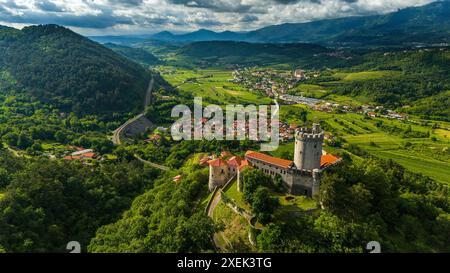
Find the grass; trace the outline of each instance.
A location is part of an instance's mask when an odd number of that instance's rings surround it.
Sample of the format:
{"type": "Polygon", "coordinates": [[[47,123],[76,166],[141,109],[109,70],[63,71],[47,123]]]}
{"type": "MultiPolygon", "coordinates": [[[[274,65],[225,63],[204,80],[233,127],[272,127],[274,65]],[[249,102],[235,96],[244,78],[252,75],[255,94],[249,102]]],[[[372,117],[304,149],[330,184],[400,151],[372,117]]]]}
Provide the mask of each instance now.
{"type": "Polygon", "coordinates": [[[250,91],[237,84],[229,81],[233,79],[232,71],[228,70],[209,69],[207,70],[192,70],[168,67],[163,67],[159,69],[166,72],[161,75],[172,85],[177,86],[181,92],[185,92],[195,96],[202,97],[206,100],[211,101],[215,103],[234,104],[240,103],[245,104],[270,104],[272,100],[258,93],[250,91]]]}
{"type": "Polygon", "coordinates": [[[385,159],[391,159],[400,164],[404,166],[408,169],[413,172],[419,172],[434,179],[439,182],[450,185],[450,163],[441,161],[421,155],[416,155],[400,150],[393,150],[389,151],[381,150],[379,151],[375,151],[374,154],[379,157],[385,159]]]}
{"type": "Polygon", "coordinates": [[[388,77],[392,77],[397,75],[402,72],[396,71],[385,70],[383,71],[367,71],[351,73],[337,73],[333,76],[340,78],[343,81],[356,81],[373,80],[380,79],[388,77]]]}
{"type": "Polygon", "coordinates": [[[243,199],[242,193],[237,190],[237,181],[235,181],[229,188],[225,193],[228,197],[232,199],[236,202],[238,206],[248,211],[252,211],[250,207],[243,199]]]}
{"type": "Polygon", "coordinates": [[[5,194],[1,192],[0,193],[0,202],[2,200],[5,194]]]}
{"type": "Polygon", "coordinates": [[[298,95],[302,95],[306,97],[309,97],[320,98],[328,93],[330,91],[318,85],[308,84],[299,84],[299,85],[289,92],[290,93],[294,93],[298,95]]]}
{"type": "MultiPolygon", "coordinates": [[[[374,156],[384,159],[391,159],[411,171],[423,174],[432,178],[441,183],[450,184],[450,155],[448,151],[450,148],[450,131],[442,129],[433,130],[431,126],[424,126],[391,119],[381,118],[369,119],[364,117],[363,115],[350,113],[338,114],[314,111],[303,105],[293,105],[289,106],[282,106],[281,113],[289,113],[292,108],[295,116],[295,109],[307,109],[308,113],[308,120],[316,120],[325,121],[333,132],[343,137],[348,144],[354,144],[366,151],[374,156]],[[411,126],[412,131],[423,132],[431,132],[431,137],[436,137],[437,141],[433,141],[429,138],[404,138],[400,135],[391,133],[375,125],[381,120],[385,126],[395,126],[404,130],[411,126]],[[406,142],[413,146],[413,149],[405,149],[406,142]]],[[[277,151],[272,153],[276,156],[285,155],[292,151],[294,146],[292,142],[281,146],[277,151]]],[[[290,122],[296,122],[295,118],[288,116],[287,117],[290,122]]],[[[339,149],[330,149],[336,153],[339,149]]],[[[438,122],[445,128],[445,123],[438,122]]],[[[325,150],[330,150],[327,146],[325,150]]]]}
{"type": "Polygon", "coordinates": [[[222,250],[226,251],[249,252],[254,250],[250,243],[248,239],[248,233],[249,225],[247,220],[243,217],[239,215],[234,212],[221,201],[217,206],[214,212],[213,217],[214,221],[218,223],[222,223],[224,226],[224,230],[220,233],[215,236],[217,242],[222,250]]]}
{"type": "Polygon", "coordinates": [[[291,209],[296,210],[301,209],[299,210],[305,211],[317,208],[318,206],[317,202],[314,200],[305,196],[281,195],[283,194],[274,194],[279,200],[281,207],[283,210],[287,210],[291,209]]]}

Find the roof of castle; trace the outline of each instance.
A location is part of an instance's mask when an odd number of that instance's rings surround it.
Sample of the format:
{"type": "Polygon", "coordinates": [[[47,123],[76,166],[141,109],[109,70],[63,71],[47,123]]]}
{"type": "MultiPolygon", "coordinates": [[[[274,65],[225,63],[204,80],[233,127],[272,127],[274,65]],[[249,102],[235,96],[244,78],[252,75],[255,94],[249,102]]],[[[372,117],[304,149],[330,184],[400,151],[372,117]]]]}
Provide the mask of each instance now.
{"type": "Polygon", "coordinates": [[[247,168],[251,167],[248,161],[249,160],[244,159],[241,163],[239,167],[238,166],[239,171],[241,171],[245,168],[247,168]]]}
{"type": "Polygon", "coordinates": [[[288,168],[292,166],[293,162],[293,161],[274,157],[261,153],[252,151],[248,151],[245,156],[249,158],[257,160],[273,165],[283,168],[288,168]]]}
{"type": "Polygon", "coordinates": [[[329,154],[325,155],[324,154],[321,158],[321,168],[325,168],[329,166],[333,165],[341,161],[342,159],[336,156],[329,154]]]}
{"type": "Polygon", "coordinates": [[[241,165],[242,159],[242,158],[238,156],[234,156],[230,158],[227,162],[229,166],[232,166],[237,167],[241,165]]]}
{"type": "Polygon", "coordinates": [[[226,161],[220,158],[219,158],[212,160],[208,162],[209,165],[213,167],[217,167],[226,166],[228,165],[226,161]]]}

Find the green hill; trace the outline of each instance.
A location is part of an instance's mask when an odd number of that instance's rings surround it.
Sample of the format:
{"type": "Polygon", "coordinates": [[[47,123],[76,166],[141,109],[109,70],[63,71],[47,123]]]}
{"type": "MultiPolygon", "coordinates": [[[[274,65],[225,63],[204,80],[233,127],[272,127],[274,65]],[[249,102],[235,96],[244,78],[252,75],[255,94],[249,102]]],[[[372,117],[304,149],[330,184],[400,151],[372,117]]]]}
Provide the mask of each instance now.
{"type": "Polygon", "coordinates": [[[296,44],[274,44],[254,43],[227,41],[205,41],[203,42],[195,42],[184,46],[179,49],[176,55],[176,61],[182,60],[186,63],[195,64],[203,64],[216,66],[241,64],[239,65],[266,65],[289,64],[299,65],[305,68],[317,68],[332,67],[348,65],[354,62],[354,59],[349,58],[351,55],[323,47],[319,45],[298,43],[296,44]]]}
{"type": "Polygon", "coordinates": [[[0,28],[0,68],[8,73],[11,79],[17,83],[15,91],[23,91],[32,96],[56,106],[63,111],[73,111],[77,113],[96,113],[116,111],[125,112],[138,110],[142,105],[151,74],[139,65],[103,46],[60,26],[52,25],[31,26],[20,30],[4,27],[0,28]]]}
{"type": "Polygon", "coordinates": [[[160,61],[154,55],[147,51],[141,48],[136,48],[110,43],[105,44],[105,46],[109,48],[123,56],[128,58],[131,60],[144,65],[155,65],[160,63],[160,61]]]}

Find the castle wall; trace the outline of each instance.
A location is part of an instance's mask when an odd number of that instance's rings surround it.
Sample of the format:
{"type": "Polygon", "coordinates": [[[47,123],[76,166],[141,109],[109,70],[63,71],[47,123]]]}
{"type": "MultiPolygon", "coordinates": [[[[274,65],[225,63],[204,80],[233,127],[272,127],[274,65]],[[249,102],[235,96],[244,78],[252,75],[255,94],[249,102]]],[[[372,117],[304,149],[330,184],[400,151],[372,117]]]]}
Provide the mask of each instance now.
{"type": "Polygon", "coordinates": [[[143,115],[140,115],[131,123],[124,129],[123,134],[127,136],[133,137],[140,134],[144,132],[148,129],[154,128],[154,124],[143,115]]]}
{"type": "Polygon", "coordinates": [[[289,193],[295,195],[305,195],[311,197],[318,191],[318,187],[320,183],[320,175],[319,170],[314,171],[306,171],[298,170],[294,168],[289,168],[285,169],[263,162],[254,159],[248,158],[247,159],[253,167],[260,170],[267,175],[274,177],[277,175],[280,175],[285,185],[288,189],[289,193]]]}

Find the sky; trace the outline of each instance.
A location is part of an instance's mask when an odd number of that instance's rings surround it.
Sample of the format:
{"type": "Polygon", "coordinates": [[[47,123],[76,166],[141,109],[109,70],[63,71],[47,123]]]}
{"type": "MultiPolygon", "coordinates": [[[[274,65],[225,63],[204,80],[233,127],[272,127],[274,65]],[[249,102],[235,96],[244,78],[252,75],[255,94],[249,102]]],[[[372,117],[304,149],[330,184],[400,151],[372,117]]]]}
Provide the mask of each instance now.
{"type": "Polygon", "coordinates": [[[0,0],[0,25],[5,25],[20,28],[24,26],[38,24],[59,24],[85,35],[112,35],[149,34],[167,30],[175,33],[193,31],[199,29],[209,29],[217,31],[229,30],[234,31],[247,31],[270,25],[285,23],[296,23],[312,21],[322,19],[374,14],[383,14],[407,7],[424,5],[434,0],[0,0]]]}

